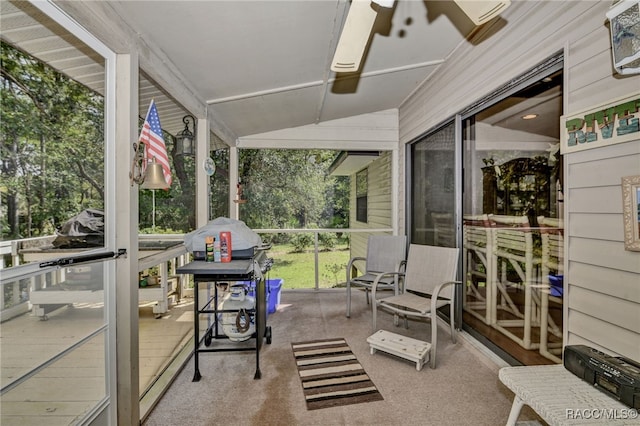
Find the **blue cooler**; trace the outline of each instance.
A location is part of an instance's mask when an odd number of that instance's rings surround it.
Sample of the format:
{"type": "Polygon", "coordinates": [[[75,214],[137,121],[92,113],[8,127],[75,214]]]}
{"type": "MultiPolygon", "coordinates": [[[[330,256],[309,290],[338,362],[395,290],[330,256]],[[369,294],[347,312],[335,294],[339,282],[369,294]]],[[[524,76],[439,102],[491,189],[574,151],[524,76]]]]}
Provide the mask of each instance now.
{"type": "Polygon", "coordinates": [[[549,278],[550,288],[550,295],[553,296],[558,297],[562,297],[563,295],[563,275],[549,275],[548,278],[549,278]]]}
{"type": "Polygon", "coordinates": [[[284,280],[280,278],[273,279],[268,279],[266,283],[267,285],[266,289],[267,291],[267,306],[268,304],[267,312],[270,314],[276,312],[276,308],[278,304],[280,304],[281,295],[281,290],[284,280]]]}
{"type": "MultiPolygon", "coordinates": [[[[265,289],[267,308],[267,313],[270,314],[276,312],[277,305],[280,304],[281,296],[280,297],[281,290],[284,280],[280,278],[266,280],[266,285],[265,289]]],[[[255,298],[256,296],[255,282],[251,281],[241,281],[236,284],[243,284],[247,289],[248,295],[255,298]]]]}

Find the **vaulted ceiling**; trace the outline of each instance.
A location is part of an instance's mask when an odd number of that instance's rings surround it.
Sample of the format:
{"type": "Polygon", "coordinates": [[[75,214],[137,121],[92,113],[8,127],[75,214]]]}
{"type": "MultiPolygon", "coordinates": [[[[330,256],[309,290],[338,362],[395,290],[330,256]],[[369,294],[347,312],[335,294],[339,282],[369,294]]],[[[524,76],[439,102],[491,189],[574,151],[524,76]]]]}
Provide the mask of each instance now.
{"type": "Polygon", "coordinates": [[[193,85],[219,118],[238,136],[254,134],[398,107],[415,88],[437,68],[474,27],[472,23],[453,2],[413,1],[398,1],[393,9],[383,9],[378,18],[361,73],[353,75],[338,75],[328,70],[349,5],[346,1],[281,1],[139,2],[123,1],[111,2],[120,15],[143,37],[154,41],[193,85]]]}
{"type": "MultiPolygon", "coordinates": [[[[152,1],[109,1],[102,4],[144,41],[160,50],[229,132],[232,138],[299,126],[399,107],[418,85],[430,76],[475,27],[454,2],[397,0],[392,9],[381,9],[360,72],[352,74],[337,74],[330,71],[330,65],[350,4],[349,0],[249,1],[152,1]]],[[[75,79],[100,92],[104,86],[104,67],[100,59],[26,2],[2,1],[2,39],[47,62],[75,79]]],[[[174,133],[184,127],[181,120],[186,111],[143,73],[140,83],[140,115],[144,116],[151,96],[157,100],[163,127],[174,133]]]]}
{"type": "MultiPolygon", "coordinates": [[[[392,9],[380,8],[360,71],[348,74],[330,72],[330,66],[350,5],[350,0],[218,0],[214,1],[111,0],[99,2],[61,1],[57,3],[72,15],[82,15],[82,26],[104,38],[117,30],[157,53],[190,89],[199,104],[206,105],[210,116],[221,124],[221,133],[214,130],[213,145],[234,144],[239,137],[398,108],[419,85],[435,73],[439,65],[448,60],[459,45],[477,28],[453,1],[396,0],[392,9]]],[[[104,91],[104,62],[102,58],[28,2],[2,0],[0,4],[1,39],[29,53],[100,93],[104,91]]],[[[139,85],[140,116],[144,117],[151,98],[156,100],[163,128],[173,135],[183,129],[182,117],[192,112],[171,97],[172,88],[154,82],[152,65],[142,64],[139,85]]],[[[557,116],[560,107],[555,96],[551,104],[543,99],[531,99],[524,103],[519,102],[496,117],[517,116],[526,105],[536,104],[538,110],[551,106],[550,114],[557,116]]],[[[520,130],[546,135],[550,129],[534,129],[535,120],[520,130]]],[[[509,126],[525,126],[524,122],[511,120],[509,126]]]]}

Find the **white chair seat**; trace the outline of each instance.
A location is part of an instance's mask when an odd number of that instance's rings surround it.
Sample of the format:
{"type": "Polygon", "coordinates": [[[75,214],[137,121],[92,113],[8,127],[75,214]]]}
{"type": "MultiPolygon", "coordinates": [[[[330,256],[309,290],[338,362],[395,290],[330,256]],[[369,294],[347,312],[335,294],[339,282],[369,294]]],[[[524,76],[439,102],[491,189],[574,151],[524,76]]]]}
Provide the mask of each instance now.
{"type": "MultiPolygon", "coordinates": [[[[393,308],[395,306],[413,310],[422,315],[427,314],[431,309],[431,299],[418,296],[411,293],[405,293],[383,299],[378,302],[379,307],[383,306],[393,308]]],[[[444,301],[437,301],[436,306],[439,307],[449,304],[448,300],[444,301]]]]}
{"type": "MultiPolygon", "coordinates": [[[[378,275],[377,273],[364,273],[366,274],[351,279],[351,283],[354,284],[354,283],[361,286],[366,286],[370,287],[373,283],[378,275]]],[[[378,282],[382,285],[386,285],[393,288],[394,278],[392,277],[384,277],[378,282]]]]}

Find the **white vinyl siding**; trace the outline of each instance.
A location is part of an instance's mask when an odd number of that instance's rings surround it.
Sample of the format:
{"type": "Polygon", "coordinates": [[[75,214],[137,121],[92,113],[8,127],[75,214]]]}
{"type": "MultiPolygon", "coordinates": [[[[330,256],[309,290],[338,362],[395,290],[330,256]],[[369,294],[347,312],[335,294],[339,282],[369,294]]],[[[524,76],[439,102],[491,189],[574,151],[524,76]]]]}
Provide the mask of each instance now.
{"type": "MultiPolygon", "coordinates": [[[[392,171],[391,163],[392,157],[391,152],[383,152],[379,158],[368,165],[368,192],[367,196],[368,204],[368,219],[367,223],[359,222],[356,219],[356,209],[355,174],[351,176],[350,207],[350,227],[356,229],[369,229],[392,228],[392,181],[391,177],[392,171]]],[[[367,243],[368,233],[364,233],[357,232],[351,234],[351,256],[365,256],[367,243]]]]}
{"type": "Polygon", "coordinates": [[[628,175],[640,174],[640,140],[573,153],[566,156],[568,180],[565,200],[568,220],[567,240],[568,260],[567,324],[565,335],[568,344],[585,344],[634,359],[640,359],[640,252],[624,251],[621,184],[621,177],[628,175]]]}
{"type": "MultiPolygon", "coordinates": [[[[399,112],[401,146],[409,142],[542,61],[560,51],[564,51],[565,75],[565,114],[569,115],[640,91],[640,75],[622,77],[614,73],[610,54],[610,36],[605,14],[611,5],[610,1],[526,1],[513,3],[498,20],[479,29],[471,42],[465,41],[445,64],[436,71],[437,75],[428,81],[403,103],[399,112]],[[501,26],[500,33],[494,34],[493,25],[501,26]]],[[[640,140],[565,155],[565,281],[568,285],[565,302],[564,344],[587,344],[608,352],[640,360],[640,253],[624,251],[622,227],[621,177],[640,174],[640,140]]]]}

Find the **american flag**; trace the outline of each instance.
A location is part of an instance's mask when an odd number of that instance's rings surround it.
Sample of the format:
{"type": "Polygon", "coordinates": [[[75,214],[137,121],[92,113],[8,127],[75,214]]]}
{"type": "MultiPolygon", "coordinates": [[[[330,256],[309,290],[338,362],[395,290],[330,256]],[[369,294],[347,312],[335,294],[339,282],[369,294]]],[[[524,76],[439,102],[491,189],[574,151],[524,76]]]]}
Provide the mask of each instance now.
{"type": "Polygon", "coordinates": [[[140,136],[139,142],[145,144],[145,161],[150,162],[155,157],[156,161],[162,166],[166,182],[170,186],[172,182],[172,177],[165,143],[163,137],[158,113],[154,99],[150,104],[140,136]]]}

